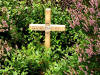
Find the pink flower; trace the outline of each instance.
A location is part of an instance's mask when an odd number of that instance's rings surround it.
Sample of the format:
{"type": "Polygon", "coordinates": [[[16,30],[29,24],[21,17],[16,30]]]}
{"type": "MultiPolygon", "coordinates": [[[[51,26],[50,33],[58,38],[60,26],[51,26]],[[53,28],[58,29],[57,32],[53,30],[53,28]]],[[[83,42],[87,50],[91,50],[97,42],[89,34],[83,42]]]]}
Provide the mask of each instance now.
{"type": "Polygon", "coordinates": [[[2,24],[4,25],[7,24],[6,21],[2,20],[2,24]]]}
{"type": "Polygon", "coordinates": [[[90,41],[93,42],[94,41],[91,37],[90,41]]]}
{"type": "Polygon", "coordinates": [[[98,31],[98,27],[96,25],[94,28],[94,34],[98,31]]]}
{"type": "Polygon", "coordinates": [[[4,30],[7,31],[8,31],[8,29],[4,30]]]}
{"type": "Polygon", "coordinates": [[[94,0],[89,0],[93,3],[94,3],[94,0]]]}
{"type": "Polygon", "coordinates": [[[73,25],[77,25],[75,20],[73,20],[73,25]]]}
{"type": "Polygon", "coordinates": [[[86,15],[88,13],[88,9],[86,7],[84,11],[85,13],[86,15]]]}
{"type": "Polygon", "coordinates": [[[89,16],[89,17],[92,21],[93,17],[93,16],[89,16]]]}
{"type": "Polygon", "coordinates": [[[77,1],[82,2],[84,0],[79,0],[77,1]]]}
{"type": "Polygon", "coordinates": [[[97,50],[97,53],[100,54],[100,50],[97,50]]]}
{"type": "Polygon", "coordinates": [[[82,54],[79,55],[82,57],[82,54]]]}
{"type": "Polygon", "coordinates": [[[81,8],[82,6],[82,5],[79,1],[78,4],[76,6],[77,8],[81,8]]]}
{"type": "Polygon", "coordinates": [[[82,15],[80,14],[79,13],[78,17],[81,21],[82,19],[82,15]]]}
{"type": "Polygon", "coordinates": [[[17,9],[20,7],[16,6],[17,9]]]}
{"type": "Polygon", "coordinates": [[[71,0],[74,2],[76,2],[76,0],[71,0]]]}
{"type": "Polygon", "coordinates": [[[4,29],[0,29],[0,32],[4,32],[5,30],[4,29]]]}
{"type": "Polygon", "coordinates": [[[75,28],[74,27],[71,23],[70,26],[71,28],[75,28]]]}
{"type": "Polygon", "coordinates": [[[75,20],[74,23],[75,21],[74,25],[80,25],[79,18],[77,16],[75,20]]]}
{"type": "Polygon", "coordinates": [[[68,21],[70,25],[71,28],[74,28],[74,26],[71,21],[68,21]]]}
{"type": "Polygon", "coordinates": [[[93,50],[89,48],[90,49],[86,49],[86,52],[90,58],[93,54],[94,56],[94,54],[93,50]]]}
{"type": "Polygon", "coordinates": [[[90,75],[93,75],[94,71],[93,72],[92,70],[90,75]]]}
{"type": "Polygon", "coordinates": [[[95,1],[95,5],[97,9],[98,7],[98,1],[97,0],[93,0],[95,1]]]}
{"type": "Polygon", "coordinates": [[[89,23],[90,25],[94,25],[96,21],[94,20],[89,20],[89,23]]]}
{"type": "Polygon", "coordinates": [[[80,65],[79,68],[81,71],[84,71],[82,67],[80,65]]]}
{"type": "Polygon", "coordinates": [[[87,71],[84,71],[85,75],[88,75],[87,71]]]}
{"type": "Polygon", "coordinates": [[[89,1],[92,6],[94,7],[95,4],[96,8],[98,8],[98,1],[96,0],[91,0],[89,1]]]}
{"type": "Polygon", "coordinates": [[[88,66],[84,66],[86,67],[86,70],[88,70],[88,66]]]}
{"type": "Polygon", "coordinates": [[[71,70],[70,74],[73,75],[73,72],[71,70]]]}
{"type": "Polygon", "coordinates": [[[100,35],[97,36],[100,37],[100,35]]]}
{"type": "Polygon", "coordinates": [[[95,12],[94,8],[89,8],[90,13],[92,14],[96,13],[95,12]]]}
{"type": "Polygon", "coordinates": [[[88,27],[86,28],[87,27],[83,27],[81,28],[87,32],[89,31],[88,27]]]}
{"type": "Polygon", "coordinates": [[[91,0],[89,1],[92,7],[94,7],[94,0],[91,0]]]}
{"type": "Polygon", "coordinates": [[[10,49],[8,46],[6,49],[7,53],[10,49]]]}
{"type": "Polygon", "coordinates": [[[81,57],[78,57],[79,62],[82,62],[83,61],[81,57]]]}
{"type": "Polygon", "coordinates": [[[8,27],[8,25],[6,21],[4,20],[2,20],[3,27],[8,27]]]}
{"type": "Polygon", "coordinates": [[[91,71],[91,73],[94,73],[94,71],[91,71]]]}
{"type": "Polygon", "coordinates": [[[97,16],[99,16],[100,18],[100,13],[99,11],[97,16]]]}
{"type": "Polygon", "coordinates": [[[8,27],[7,23],[6,25],[2,26],[4,27],[8,27]]]}

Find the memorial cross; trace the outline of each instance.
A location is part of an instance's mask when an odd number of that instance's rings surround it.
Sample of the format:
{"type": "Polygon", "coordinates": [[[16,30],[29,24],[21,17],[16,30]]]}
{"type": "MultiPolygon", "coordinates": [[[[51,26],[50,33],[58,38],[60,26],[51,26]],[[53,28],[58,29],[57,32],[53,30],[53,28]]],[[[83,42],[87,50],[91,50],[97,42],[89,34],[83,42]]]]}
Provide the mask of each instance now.
{"type": "Polygon", "coordinates": [[[65,31],[65,25],[52,25],[51,22],[51,9],[49,8],[48,7],[45,11],[45,24],[30,24],[29,27],[31,30],[40,31],[45,31],[45,46],[46,48],[50,48],[50,31],[65,31]]]}

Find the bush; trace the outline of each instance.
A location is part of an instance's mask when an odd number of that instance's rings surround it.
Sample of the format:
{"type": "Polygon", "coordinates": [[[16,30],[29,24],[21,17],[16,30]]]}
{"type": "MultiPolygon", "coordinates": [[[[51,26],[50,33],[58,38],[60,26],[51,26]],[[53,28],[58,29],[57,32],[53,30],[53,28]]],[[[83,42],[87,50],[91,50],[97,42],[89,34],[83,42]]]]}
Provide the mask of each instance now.
{"type": "MultiPolygon", "coordinates": [[[[47,4],[43,4],[37,3],[36,5],[36,1],[32,3],[32,2],[28,1],[30,2],[24,1],[2,1],[2,0],[0,1],[1,3],[1,7],[0,9],[3,11],[0,11],[1,12],[0,21],[1,28],[0,30],[4,29],[4,31],[1,31],[0,34],[1,34],[0,37],[2,39],[8,41],[9,45],[10,45],[14,48],[15,48],[17,44],[18,48],[21,48],[22,45],[26,46],[29,42],[34,41],[40,42],[39,41],[42,43],[44,42],[44,36],[41,35],[44,35],[44,32],[40,33],[42,32],[30,32],[29,34],[28,26],[29,28],[29,24],[33,23],[36,24],[40,24],[38,23],[42,24],[45,23],[45,14],[44,12],[45,8],[50,7],[52,8],[52,19],[51,23],[54,24],[62,24],[66,25],[66,32],[62,34],[61,32],[55,32],[57,33],[52,32],[51,35],[52,35],[51,38],[52,38],[51,41],[52,41],[51,45],[55,43],[57,40],[54,41],[53,38],[54,38],[58,39],[59,43],[63,42],[63,43],[59,45],[66,46],[64,45],[72,46],[76,41],[76,37],[73,41],[74,36],[76,35],[78,35],[74,32],[75,31],[70,28],[68,22],[66,21],[70,19],[69,18],[68,16],[65,16],[69,14],[65,12],[67,11],[62,12],[60,6],[59,8],[53,7],[52,7],[50,2],[47,4]],[[65,37],[67,42],[63,41],[64,38],[65,40],[65,37]],[[36,39],[33,39],[37,37],[40,37],[36,39]],[[6,28],[2,28],[6,26],[7,26],[6,28]],[[58,17],[61,16],[60,18],[58,17]],[[37,36],[35,37],[32,36],[37,36]],[[64,36],[62,37],[59,36],[64,36]],[[38,13],[40,14],[37,14],[38,13]]],[[[64,49],[67,47],[63,47],[64,49]]]]}
{"type": "MultiPolygon", "coordinates": [[[[34,75],[39,74],[37,75],[46,74],[44,75],[50,74],[54,75],[57,74],[64,75],[64,71],[68,70],[69,73],[69,66],[66,65],[73,65],[74,68],[75,66],[74,64],[78,65],[76,64],[79,63],[75,61],[77,61],[77,57],[75,53],[73,53],[73,56],[69,57],[68,58],[68,54],[67,50],[64,57],[63,55],[63,58],[59,59],[59,54],[55,54],[54,51],[50,50],[52,49],[47,50],[43,47],[42,46],[40,47],[34,46],[33,43],[30,43],[26,49],[24,46],[22,50],[13,50],[9,52],[7,52],[6,58],[2,57],[2,59],[5,61],[2,61],[0,73],[1,74],[5,75],[6,74],[11,75],[15,74],[16,75],[28,75],[26,74],[34,75]]],[[[74,52],[73,50],[69,49],[69,50],[74,52]]],[[[60,50],[61,52],[61,49],[60,50]]]]}
{"type": "MultiPolygon", "coordinates": [[[[6,75],[5,74],[11,75],[15,74],[16,75],[43,75],[59,75],[70,75],[68,74],[75,75],[73,74],[78,75],[95,74],[99,74],[99,39],[99,15],[100,17],[97,6],[95,9],[96,3],[95,5],[95,2],[93,7],[93,3],[90,5],[87,4],[88,1],[83,0],[84,2],[79,1],[71,2],[75,0],[70,1],[72,5],[69,6],[69,10],[70,14],[65,10],[64,9],[62,13],[62,7],[58,5],[57,4],[57,7],[52,6],[50,1],[48,1],[48,3],[41,4],[37,1],[32,2],[32,0],[28,1],[29,0],[23,1],[19,1],[15,0],[11,2],[12,1],[5,1],[1,0],[0,6],[1,11],[0,12],[1,13],[0,18],[0,39],[7,40],[7,46],[6,50],[4,47],[5,52],[1,59],[0,60],[1,65],[0,74],[6,75]],[[47,7],[51,7],[52,11],[52,15],[51,22],[53,24],[62,24],[66,25],[66,31],[64,32],[51,32],[51,48],[47,50],[44,47],[44,32],[38,32],[32,31],[28,28],[30,23],[37,24],[41,24],[45,23],[45,8],[49,8],[47,7]],[[92,5],[92,9],[96,10],[92,12],[86,12],[90,7],[92,5]],[[11,51],[7,51],[9,45],[13,47],[11,51]],[[68,20],[72,20],[72,24],[71,21],[67,22],[68,20]],[[71,27],[69,27],[69,22],[70,24],[71,27]],[[19,49],[14,49],[17,48],[17,45],[19,49]],[[79,15],[78,11],[79,12],[81,13],[79,15]],[[91,25],[91,23],[93,24],[95,25],[91,25]],[[82,16],[84,17],[79,17],[82,16]],[[89,24],[86,23],[88,22],[89,24]]],[[[62,0],[62,3],[60,0],[59,3],[64,4],[65,0],[62,0]]]]}
{"type": "Polygon", "coordinates": [[[99,36],[100,36],[99,32],[100,30],[99,20],[100,16],[99,8],[97,0],[89,0],[89,4],[91,5],[87,5],[82,1],[84,0],[73,0],[73,6],[68,10],[71,15],[71,20],[69,22],[71,27],[76,29],[76,31],[77,31],[81,30],[82,32],[83,33],[84,33],[86,37],[85,37],[81,40],[80,38],[80,44],[77,45],[77,52],[79,55],[78,60],[79,58],[80,66],[81,64],[80,69],[80,70],[86,73],[87,74],[99,74],[100,65],[99,67],[98,63],[99,65],[98,56],[100,56],[100,51],[99,53],[100,49],[99,45],[100,40],[99,36]],[[85,72],[85,69],[81,67],[83,65],[86,67],[87,67],[85,72]]]}

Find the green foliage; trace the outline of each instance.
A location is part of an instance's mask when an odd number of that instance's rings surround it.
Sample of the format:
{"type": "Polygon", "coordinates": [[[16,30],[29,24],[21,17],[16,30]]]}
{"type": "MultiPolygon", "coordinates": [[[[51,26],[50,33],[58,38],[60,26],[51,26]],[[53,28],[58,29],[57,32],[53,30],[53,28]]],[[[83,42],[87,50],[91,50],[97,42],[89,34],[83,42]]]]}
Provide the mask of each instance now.
{"type": "MultiPolygon", "coordinates": [[[[12,75],[25,75],[29,74],[30,75],[34,75],[38,74],[39,75],[43,73],[43,74],[48,75],[48,74],[51,75],[49,74],[55,75],[59,74],[60,75],[64,75],[64,71],[70,72],[69,71],[69,66],[76,67],[78,66],[74,66],[78,64],[79,63],[75,61],[77,61],[77,57],[75,53],[73,54],[74,55],[69,57],[68,54],[67,50],[64,57],[63,55],[63,58],[59,59],[58,60],[59,54],[58,55],[54,53],[55,52],[50,49],[47,50],[43,47],[42,46],[38,47],[33,45],[33,43],[30,43],[27,48],[23,47],[22,50],[13,50],[9,52],[7,52],[7,55],[5,59],[4,58],[4,63],[2,63],[2,67],[0,71],[0,74],[5,75],[5,74],[12,75]]],[[[71,51],[75,50],[71,48],[70,48],[71,51]]]]}
{"type": "MultiPolygon", "coordinates": [[[[29,24],[33,23],[34,24],[44,24],[45,22],[45,8],[51,7],[52,11],[52,16],[51,21],[52,19],[51,23],[54,24],[62,24],[66,25],[66,32],[62,33],[64,32],[52,32],[51,35],[51,39],[52,37],[51,42],[52,42],[51,45],[55,45],[56,43],[56,41],[60,41],[58,42],[61,46],[65,46],[65,47],[62,48],[66,49],[66,45],[67,46],[71,46],[75,43],[77,38],[76,37],[73,41],[74,35],[76,35],[76,33],[70,28],[68,22],[66,21],[70,19],[71,18],[65,15],[70,15],[64,11],[62,12],[60,7],[56,8],[57,7],[52,7],[50,2],[47,3],[49,4],[43,4],[37,3],[36,5],[36,1],[32,3],[30,2],[31,5],[27,4],[27,0],[25,1],[16,1],[18,0],[14,1],[15,0],[11,1],[10,0],[6,1],[1,1],[2,4],[1,5],[0,9],[3,9],[4,6],[7,9],[5,13],[1,11],[0,12],[1,12],[0,21],[5,20],[7,23],[9,27],[8,26],[8,31],[4,32],[1,32],[0,38],[4,38],[3,39],[8,41],[14,48],[16,44],[17,44],[20,49],[22,45],[26,46],[29,42],[33,41],[33,40],[39,43],[43,43],[44,41],[44,32],[40,33],[42,32],[30,32],[29,34],[28,26],[29,28],[29,24]],[[66,41],[62,40],[65,39],[66,39],[66,41]],[[57,40],[55,40],[56,38],[57,40]],[[40,38],[37,38],[38,37],[40,38]],[[34,39],[35,38],[37,39],[34,39]]],[[[1,25],[3,24],[1,23],[0,23],[1,25]]]]}
{"type": "Polygon", "coordinates": [[[77,45],[78,54],[78,58],[80,62],[79,66],[80,65],[84,65],[84,67],[80,66],[80,70],[88,74],[92,74],[95,75],[95,74],[99,75],[100,66],[98,65],[99,63],[98,58],[99,60],[98,56],[100,56],[100,46],[99,46],[100,44],[97,44],[100,42],[100,38],[99,31],[100,26],[98,20],[99,22],[99,16],[100,18],[99,11],[99,7],[100,5],[99,5],[97,0],[91,0],[87,1],[90,3],[88,4],[86,4],[84,0],[84,3],[83,0],[79,1],[81,0],[73,0],[74,5],[69,9],[69,13],[71,13],[71,21],[69,21],[71,27],[74,28],[75,28],[75,30],[79,32],[80,29],[83,34],[84,32],[83,36],[82,34],[78,34],[81,36],[80,39],[78,39],[80,43],[78,44],[77,45]],[[89,68],[85,69],[84,68],[85,66],[89,68]],[[93,11],[90,10],[93,9],[93,11]],[[94,21],[96,22],[93,22],[94,21]]]}
{"type": "MultiPolygon", "coordinates": [[[[29,2],[33,0],[29,0],[22,1],[24,0],[0,0],[0,30],[3,29],[5,30],[8,29],[8,31],[0,32],[0,39],[7,40],[9,44],[13,47],[13,50],[9,51],[9,52],[5,50],[5,51],[4,55],[0,59],[0,74],[3,75],[44,75],[66,75],[70,74],[75,75],[76,73],[79,75],[85,75],[86,68],[85,68],[88,63],[85,62],[81,63],[79,61],[78,57],[81,52],[81,50],[77,55],[75,44],[81,45],[80,46],[80,48],[84,49],[88,47],[86,45],[84,48],[84,44],[89,44],[89,41],[87,40],[86,39],[87,36],[80,30],[79,29],[81,28],[72,29],[67,21],[70,20],[70,16],[65,9],[62,13],[62,9],[61,8],[58,4],[57,7],[53,6],[49,0],[48,3],[41,4],[40,1],[42,0],[34,0],[33,2],[29,2]],[[44,24],[45,22],[45,8],[49,8],[50,6],[52,10],[51,23],[54,24],[62,24],[66,25],[66,31],[64,32],[51,32],[51,48],[47,50],[47,49],[44,48],[44,40],[45,36],[44,32],[32,31],[29,28],[29,24],[33,23],[34,24],[44,24]],[[8,25],[8,27],[7,28],[3,28],[3,22],[2,24],[3,19],[8,25]],[[19,49],[15,49],[16,43],[19,49]],[[82,67],[84,71],[80,70],[80,66],[82,67]],[[77,34],[76,32],[75,30],[77,30],[77,34]]],[[[86,59],[86,61],[90,61],[93,63],[89,64],[89,70],[88,72],[91,73],[90,70],[93,68],[95,68],[100,65],[99,64],[98,62],[95,63],[94,61],[88,58],[88,55],[83,56],[88,59],[86,59]]],[[[98,56],[99,59],[99,55],[95,56],[93,58],[95,61],[98,56]]],[[[95,74],[100,74],[97,72],[95,72],[95,74]]],[[[94,42],[93,42],[94,44],[96,43],[94,42]]]]}

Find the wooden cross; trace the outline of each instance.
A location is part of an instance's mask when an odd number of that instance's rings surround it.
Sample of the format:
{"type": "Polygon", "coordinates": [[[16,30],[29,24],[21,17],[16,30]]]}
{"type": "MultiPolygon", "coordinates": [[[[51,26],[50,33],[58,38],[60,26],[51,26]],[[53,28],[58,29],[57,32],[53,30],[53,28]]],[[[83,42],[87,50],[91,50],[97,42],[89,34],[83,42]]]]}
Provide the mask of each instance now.
{"type": "Polygon", "coordinates": [[[50,31],[65,31],[65,25],[51,25],[51,9],[49,8],[48,7],[45,11],[45,24],[30,24],[29,27],[31,30],[40,31],[45,31],[45,46],[46,48],[50,48],[50,31]]]}

